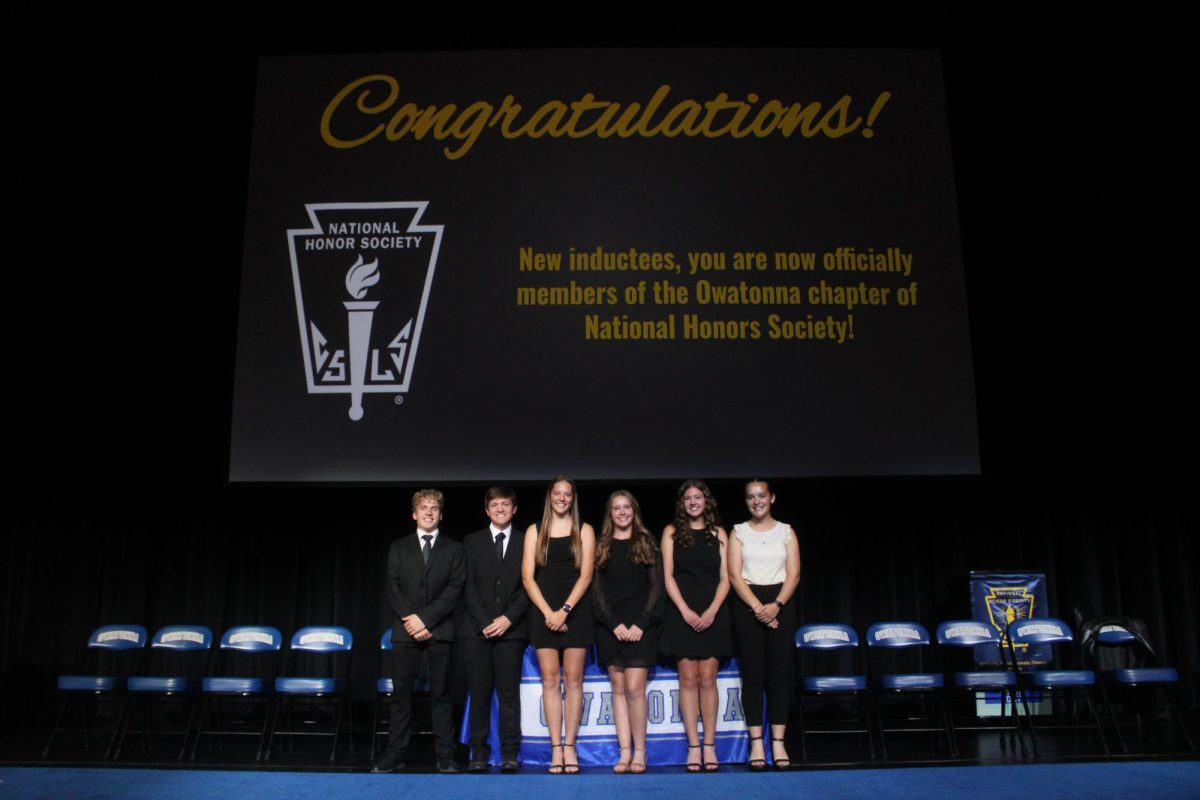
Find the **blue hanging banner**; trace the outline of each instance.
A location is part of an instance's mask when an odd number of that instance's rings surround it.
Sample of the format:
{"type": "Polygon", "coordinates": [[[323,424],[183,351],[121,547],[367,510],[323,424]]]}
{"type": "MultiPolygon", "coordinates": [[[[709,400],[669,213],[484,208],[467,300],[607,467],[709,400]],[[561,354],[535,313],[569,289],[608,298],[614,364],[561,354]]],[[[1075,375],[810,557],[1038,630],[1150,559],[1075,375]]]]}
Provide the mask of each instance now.
{"type": "MultiPolygon", "coordinates": [[[[1007,651],[1008,643],[1005,637],[1008,625],[1012,622],[1036,616],[1047,616],[1049,611],[1044,574],[1023,572],[995,572],[973,571],[969,573],[972,614],[974,619],[991,624],[1001,636],[1002,645],[1007,651]]],[[[1051,651],[1050,645],[1033,645],[1015,644],[1015,650],[1018,666],[1044,666],[1050,663],[1051,651]]],[[[984,644],[974,648],[976,663],[982,666],[997,666],[1003,663],[997,646],[984,644]]]]}

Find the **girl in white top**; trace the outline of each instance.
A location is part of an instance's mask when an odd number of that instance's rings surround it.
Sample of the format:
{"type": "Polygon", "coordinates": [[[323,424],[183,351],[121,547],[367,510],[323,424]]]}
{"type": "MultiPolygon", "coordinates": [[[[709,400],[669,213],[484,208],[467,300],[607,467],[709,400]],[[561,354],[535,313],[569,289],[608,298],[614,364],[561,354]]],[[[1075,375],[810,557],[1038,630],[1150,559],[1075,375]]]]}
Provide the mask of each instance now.
{"type": "Polygon", "coordinates": [[[755,770],[766,769],[763,742],[763,695],[765,687],[772,742],[772,761],[777,769],[787,769],[791,764],[784,742],[795,677],[795,656],[793,636],[798,623],[792,600],[799,583],[801,565],[797,536],[791,527],[774,519],[770,510],[776,498],[766,481],[754,480],[745,485],[745,498],[751,519],[734,527],[730,541],[728,564],[731,587],[741,602],[734,605],[733,628],[742,674],[742,698],[750,740],[749,767],[755,770]]]}

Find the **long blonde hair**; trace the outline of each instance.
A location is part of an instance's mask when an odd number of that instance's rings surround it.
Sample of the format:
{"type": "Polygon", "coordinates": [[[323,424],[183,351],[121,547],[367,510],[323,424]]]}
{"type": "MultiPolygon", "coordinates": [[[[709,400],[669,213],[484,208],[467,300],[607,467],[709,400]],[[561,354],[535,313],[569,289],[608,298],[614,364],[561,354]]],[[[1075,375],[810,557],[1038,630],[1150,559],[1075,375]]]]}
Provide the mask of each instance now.
{"type": "Polygon", "coordinates": [[[562,482],[567,483],[571,488],[572,493],[570,545],[575,567],[579,569],[580,565],[582,547],[581,542],[581,523],[578,505],[578,496],[574,480],[564,475],[559,475],[551,483],[546,491],[542,523],[538,531],[538,537],[536,543],[536,562],[540,567],[547,564],[550,536],[550,529],[555,516],[551,500],[551,494],[556,484],[562,482]]]}

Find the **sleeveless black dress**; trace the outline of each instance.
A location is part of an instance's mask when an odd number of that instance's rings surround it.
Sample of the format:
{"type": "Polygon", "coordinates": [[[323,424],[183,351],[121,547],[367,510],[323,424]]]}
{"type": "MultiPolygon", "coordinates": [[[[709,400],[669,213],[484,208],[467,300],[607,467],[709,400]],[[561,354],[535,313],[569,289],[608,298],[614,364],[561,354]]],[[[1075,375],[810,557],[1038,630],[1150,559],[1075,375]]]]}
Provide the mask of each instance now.
{"type": "MultiPolygon", "coordinates": [[[[535,605],[531,604],[529,616],[530,627],[529,632],[530,643],[536,648],[559,648],[588,647],[594,643],[594,628],[589,590],[582,597],[567,619],[567,631],[563,633],[551,631],[545,624],[545,617],[535,605]]],[[[535,571],[535,581],[551,609],[559,609],[567,599],[580,575],[579,569],[575,567],[570,545],[570,536],[550,538],[546,565],[537,567],[535,571]]]]}
{"type": "MultiPolygon", "coordinates": [[[[677,542],[673,548],[674,579],[687,606],[697,613],[702,613],[712,602],[721,578],[721,545],[719,539],[699,531],[692,531],[694,541],[691,547],[681,547],[677,542]]],[[[698,659],[725,658],[732,654],[732,637],[727,603],[723,603],[712,625],[702,632],[696,632],[686,623],[675,604],[668,599],[660,646],[661,653],[678,658],[698,659]]]]}

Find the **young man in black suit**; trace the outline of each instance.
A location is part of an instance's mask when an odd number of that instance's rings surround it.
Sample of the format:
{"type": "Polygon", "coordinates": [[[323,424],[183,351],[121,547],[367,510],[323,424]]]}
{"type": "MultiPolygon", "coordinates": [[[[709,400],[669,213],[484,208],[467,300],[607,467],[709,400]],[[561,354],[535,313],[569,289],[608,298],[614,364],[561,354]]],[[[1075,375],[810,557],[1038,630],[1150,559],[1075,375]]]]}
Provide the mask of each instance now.
{"type": "Polygon", "coordinates": [[[494,689],[498,697],[502,772],[516,772],[519,768],[518,754],[521,738],[520,689],[522,661],[528,638],[526,613],[530,604],[522,583],[521,569],[524,533],[512,523],[517,508],[515,493],[509,487],[490,487],[485,494],[485,511],[490,521],[489,527],[466,536],[467,580],[459,615],[460,650],[464,661],[470,699],[469,723],[471,751],[468,772],[487,772],[491,753],[488,743],[492,694],[494,689]]]}
{"type": "Polygon", "coordinates": [[[463,546],[438,531],[442,516],[443,494],[436,490],[422,490],[414,493],[412,506],[418,531],[391,543],[388,559],[388,596],[395,615],[392,634],[393,695],[389,741],[386,750],[373,767],[372,772],[390,772],[403,769],[405,753],[409,741],[414,677],[421,658],[426,658],[430,688],[432,717],[439,773],[459,772],[455,759],[455,727],[449,685],[451,649],[455,634],[454,615],[467,576],[463,546]]]}

